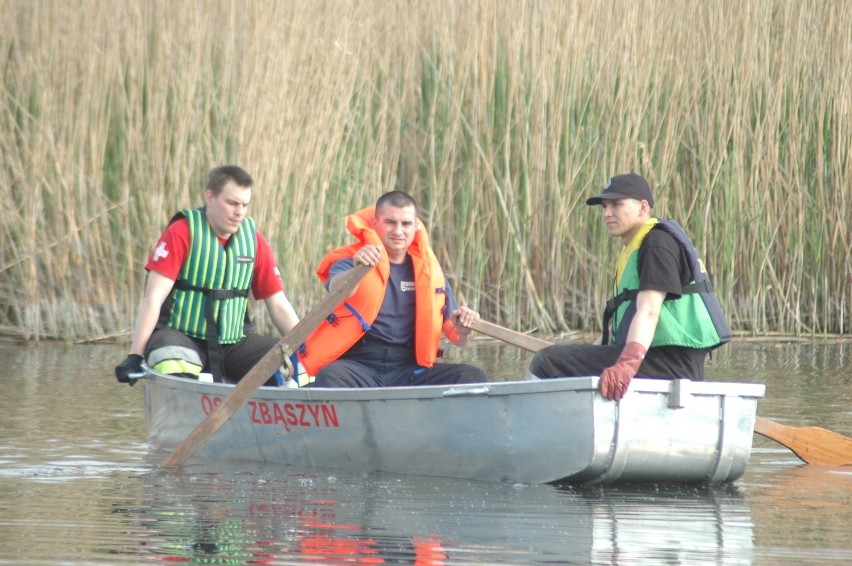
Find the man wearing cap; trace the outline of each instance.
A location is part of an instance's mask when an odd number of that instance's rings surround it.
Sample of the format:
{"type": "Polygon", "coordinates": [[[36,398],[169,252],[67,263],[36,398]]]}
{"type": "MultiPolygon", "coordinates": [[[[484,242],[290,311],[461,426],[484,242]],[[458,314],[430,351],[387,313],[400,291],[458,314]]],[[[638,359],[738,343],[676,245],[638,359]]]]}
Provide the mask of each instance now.
{"type": "Polygon", "coordinates": [[[663,379],[684,378],[703,380],[705,359],[710,350],[730,341],[730,331],[711,286],[710,280],[689,239],[674,220],[661,220],[651,215],[654,199],[647,181],[636,173],[614,175],[600,195],[589,198],[585,203],[602,207],[603,219],[610,234],[621,239],[623,247],[615,268],[613,297],[607,301],[600,344],[558,344],[543,349],[536,354],[529,367],[531,378],[574,377],[600,375],[600,392],[608,400],[621,400],[634,376],[663,379]]]}

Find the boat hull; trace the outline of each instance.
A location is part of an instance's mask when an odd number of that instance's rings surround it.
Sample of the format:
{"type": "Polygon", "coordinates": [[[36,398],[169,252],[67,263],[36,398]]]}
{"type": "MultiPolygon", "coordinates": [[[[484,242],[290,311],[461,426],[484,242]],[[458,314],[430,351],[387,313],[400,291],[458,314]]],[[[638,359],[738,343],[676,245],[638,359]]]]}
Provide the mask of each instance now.
{"type": "MultiPolygon", "coordinates": [[[[363,389],[262,388],[193,455],[198,458],[257,460],[304,467],[375,471],[523,483],[595,483],[634,482],[721,483],[733,481],[742,475],[750,455],[757,400],[764,395],[764,385],[633,379],[629,393],[619,402],[606,401],[597,391],[598,377],[586,377],[455,386],[433,386],[363,389]]],[[[173,450],[228,394],[233,387],[150,373],[143,381],[150,444],[157,449],[173,450]]]]}

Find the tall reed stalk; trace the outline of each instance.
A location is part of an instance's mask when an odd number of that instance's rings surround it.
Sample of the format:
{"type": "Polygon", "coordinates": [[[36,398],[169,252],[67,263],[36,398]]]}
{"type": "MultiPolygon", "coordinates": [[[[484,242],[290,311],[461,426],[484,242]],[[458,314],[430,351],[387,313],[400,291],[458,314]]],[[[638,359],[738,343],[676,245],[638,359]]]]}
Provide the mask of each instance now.
{"type": "MultiPolygon", "coordinates": [[[[635,170],[651,181],[657,197],[656,214],[681,221],[713,273],[718,292],[735,329],[746,334],[847,335],[852,329],[852,197],[850,193],[852,114],[851,4],[773,0],[698,2],[365,1],[292,2],[212,0],[178,3],[155,0],[63,2],[0,0],[0,195],[6,204],[0,228],[0,333],[30,339],[90,340],[128,337],[144,284],[143,262],[173,211],[200,204],[206,171],[217,163],[240,163],[257,178],[251,213],[276,252],[289,297],[302,314],[324,293],[312,272],[324,251],[349,241],[342,219],[395,186],[413,192],[458,295],[491,320],[528,331],[599,330],[601,306],[608,293],[617,243],[609,240],[598,211],[583,204],[615,173],[635,170]]],[[[261,329],[272,329],[259,309],[261,329]]]]}

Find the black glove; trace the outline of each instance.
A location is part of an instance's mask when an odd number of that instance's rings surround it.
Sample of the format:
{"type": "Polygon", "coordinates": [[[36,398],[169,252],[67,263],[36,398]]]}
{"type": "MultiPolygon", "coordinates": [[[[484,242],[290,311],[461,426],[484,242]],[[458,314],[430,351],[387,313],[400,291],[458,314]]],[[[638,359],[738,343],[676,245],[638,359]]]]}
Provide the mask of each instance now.
{"type": "Polygon", "coordinates": [[[141,378],[144,374],[141,364],[143,360],[142,356],[135,354],[129,354],[125,360],[122,363],[115,367],[115,372],[118,382],[123,383],[127,383],[132,386],[134,385],[137,379],[141,378]]]}

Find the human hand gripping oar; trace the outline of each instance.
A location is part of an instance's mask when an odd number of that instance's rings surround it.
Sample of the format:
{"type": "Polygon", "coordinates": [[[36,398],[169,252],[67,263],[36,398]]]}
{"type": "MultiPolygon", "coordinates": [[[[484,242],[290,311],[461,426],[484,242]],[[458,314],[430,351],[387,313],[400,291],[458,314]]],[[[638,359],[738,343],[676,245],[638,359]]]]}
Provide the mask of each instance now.
{"type": "Polygon", "coordinates": [[[344,275],[339,285],[332,290],[289,332],[266,354],[257,363],[239,382],[216,409],[210,413],[162,463],[162,467],[179,467],[250,398],[260,386],[264,384],[280,365],[285,358],[282,347],[286,346],[288,351],[293,351],[301,345],[307,337],[333,310],[342,300],[351,294],[372,266],[359,264],[344,275]]]}
{"type": "MultiPolygon", "coordinates": [[[[797,427],[789,426],[757,416],[754,428],[755,432],[788,448],[805,463],[829,466],[852,466],[852,438],[818,427],[797,427]]],[[[534,352],[552,344],[548,341],[526,335],[483,320],[477,320],[472,327],[476,331],[515,346],[534,352]]]]}

